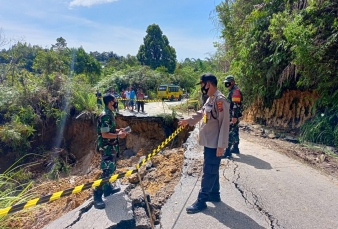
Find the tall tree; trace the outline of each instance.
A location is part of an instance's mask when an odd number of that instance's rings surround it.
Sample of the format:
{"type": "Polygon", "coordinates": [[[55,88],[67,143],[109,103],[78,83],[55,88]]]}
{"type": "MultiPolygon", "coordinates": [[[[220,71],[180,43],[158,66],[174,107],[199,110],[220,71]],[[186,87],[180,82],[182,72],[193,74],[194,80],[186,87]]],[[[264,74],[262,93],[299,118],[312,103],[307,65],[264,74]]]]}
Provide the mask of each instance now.
{"type": "Polygon", "coordinates": [[[76,74],[85,74],[90,84],[93,84],[97,82],[101,73],[101,64],[92,56],[86,53],[84,49],[81,46],[76,52],[76,59],[74,67],[74,70],[76,74]]]}
{"type": "Polygon", "coordinates": [[[176,67],[176,52],[173,47],[169,45],[169,41],[167,37],[163,35],[162,31],[158,25],[154,24],[148,26],[147,30],[147,34],[144,38],[144,44],[141,45],[138,52],[137,57],[141,64],[149,66],[153,69],[163,66],[167,69],[169,73],[173,73],[176,67]]]}
{"type": "Polygon", "coordinates": [[[56,51],[62,51],[67,48],[67,44],[65,39],[61,37],[60,37],[56,39],[57,43],[53,45],[52,44],[52,49],[56,51]]]}

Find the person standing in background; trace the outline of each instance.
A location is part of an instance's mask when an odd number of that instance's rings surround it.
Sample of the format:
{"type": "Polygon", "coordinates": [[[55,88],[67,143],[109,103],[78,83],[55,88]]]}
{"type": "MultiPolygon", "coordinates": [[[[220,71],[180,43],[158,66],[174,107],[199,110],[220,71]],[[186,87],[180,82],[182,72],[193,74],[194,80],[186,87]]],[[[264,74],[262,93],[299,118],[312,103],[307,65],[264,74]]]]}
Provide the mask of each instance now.
{"type": "Polygon", "coordinates": [[[130,87],[130,97],[129,106],[131,106],[131,110],[133,113],[134,109],[134,102],[136,95],[135,91],[133,89],[131,85],[130,87]]]}
{"type": "MultiPolygon", "coordinates": [[[[145,96],[143,93],[143,90],[141,89],[139,89],[137,94],[136,96],[137,100],[144,100],[145,96]]],[[[140,106],[143,114],[144,112],[144,101],[137,101],[137,109],[138,113],[140,110],[140,106]]]]}
{"type": "Polygon", "coordinates": [[[240,122],[239,118],[242,117],[242,104],[243,98],[241,90],[239,88],[235,82],[234,76],[230,75],[226,77],[226,78],[223,82],[225,83],[225,87],[227,87],[229,91],[228,96],[227,94],[227,99],[230,104],[230,125],[229,140],[229,144],[224,153],[223,158],[231,158],[232,153],[236,154],[240,154],[239,147],[239,122],[240,122]]]}
{"type": "Polygon", "coordinates": [[[102,107],[102,95],[98,89],[97,88],[96,92],[95,96],[96,94],[98,108],[102,107]]]}
{"type": "Polygon", "coordinates": [[[124,106],[124,110],[126,110],[126,98],[125,89],[122,89],[121,94],[122,103],[124,106]]]}
{"type": "Polygon", "coordinates": [[[128,86],[127,91],[125,91],[126,98],[125,105],[127,109],[129,109],[129,105],[130,95],[130,89],[128,86]]]}

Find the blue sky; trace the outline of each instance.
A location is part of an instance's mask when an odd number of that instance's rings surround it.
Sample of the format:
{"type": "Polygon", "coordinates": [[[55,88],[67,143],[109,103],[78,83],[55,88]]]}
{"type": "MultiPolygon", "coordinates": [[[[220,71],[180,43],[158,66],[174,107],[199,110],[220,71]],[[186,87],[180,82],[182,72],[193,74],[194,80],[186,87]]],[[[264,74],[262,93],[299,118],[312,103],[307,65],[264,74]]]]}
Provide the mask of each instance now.
{"type": "Polygon", "coordinates": [[[49,47],[56,42],[56,38],[61,37],[65,38],[69,47],[82,47],[87,51],[112,51],[122,56],[131,55],[136,55],[146,33],[147,26],[154,23],[159,25],[164,35],[168,37],[171,46],[175,47],[178,62],[187,58],[206,58],[215,52],[213,41],[219,41],[220,30],[210,17],[216,18],[215,8],[222,0],[0,0],[0,28],[7,38],[13,38],[44,47],[49,47]]]}

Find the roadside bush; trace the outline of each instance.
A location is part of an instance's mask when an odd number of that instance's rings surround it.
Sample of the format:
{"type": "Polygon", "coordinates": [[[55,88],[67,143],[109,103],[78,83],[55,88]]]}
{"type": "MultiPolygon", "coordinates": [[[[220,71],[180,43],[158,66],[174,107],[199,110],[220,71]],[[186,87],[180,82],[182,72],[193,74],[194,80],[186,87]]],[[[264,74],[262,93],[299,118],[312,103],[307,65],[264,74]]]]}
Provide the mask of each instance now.
{"type": "Polygon", "coordinates": [[[16,121],[12,121],[11,123],[6,123],[5,125],[1,126],[0,127],[0,138],[1,142],[2,142],[9,146],[16,151],[28,150],[26,149],[30,147],[30,143],[28,139],[31,135],[32,136],[35,130],[32,126],[21,123],[16,121]]]}
{"type": "Polygon", "coordinates": [[[318,113],[314,118],[309,121],[306,122],[301,128],[302,133],[301,131],[300,139],[303,141],[308,141],[321,144],[338,147],[338,117],[337,113],[329,113],[331,114],[323,113],[318,113]]]}
{"type": "Polygon", "coordinates": [[[72,105],[76,108],[76,110],[80,112],[84,111],[93,112],[93,113],[97,111],[97,103],[96,98],[94,93],[91,93],[92,89],[91,86],[84,84],[85,85],[80,85],[74,84],[73,87],[72,101],[72,105]]]}

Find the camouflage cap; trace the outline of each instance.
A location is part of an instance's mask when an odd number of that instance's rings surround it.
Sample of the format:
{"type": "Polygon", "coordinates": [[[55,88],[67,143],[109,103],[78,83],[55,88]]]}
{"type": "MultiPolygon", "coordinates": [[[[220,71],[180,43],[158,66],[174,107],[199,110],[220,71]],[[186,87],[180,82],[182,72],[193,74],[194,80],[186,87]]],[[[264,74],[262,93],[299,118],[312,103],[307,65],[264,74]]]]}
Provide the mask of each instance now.
{"type": "Polygon", "coordinates": [[[230,75],[229,74],[223,82],[225,82],[223,83],[228,82],[235,81],[234,76],[230,75]]]}

